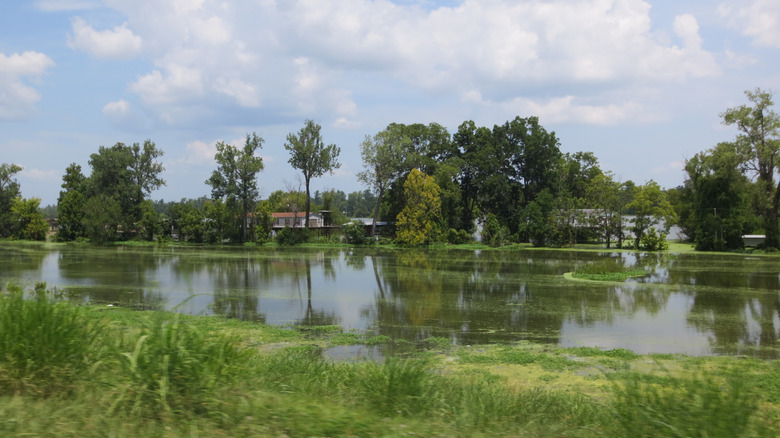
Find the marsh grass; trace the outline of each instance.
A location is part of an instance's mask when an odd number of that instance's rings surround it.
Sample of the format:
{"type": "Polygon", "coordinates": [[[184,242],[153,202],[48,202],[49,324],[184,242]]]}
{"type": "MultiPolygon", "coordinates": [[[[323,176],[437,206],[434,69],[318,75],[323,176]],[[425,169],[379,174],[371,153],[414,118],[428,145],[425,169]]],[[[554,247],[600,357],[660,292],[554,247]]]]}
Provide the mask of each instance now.
{"type": "Polygon", "coordinates": [[[130,342],[124,344],[132,347],[131,351],[118,352],[117,359],[124,377],[117,386],[116,396],[111,409],[123,407],[134,413],[145,416],[153,416],[162,412],[189,410],[197,411],[212,394],[217,385],[224,383],[236,376],[245,362],[246,353],[238,348],[238,339],[221,336],[210,336],[205,332],[180,321],[178,314],[169,319],[163,314],[159,314],[130,342]]]}
{"type": "Polygon", "coordinates": [[[104,353],[99,336],[104,327],[103,321],[86,319],[82,309],[72,305],[56,302],[51,291],[47,291],[45,283],[38,283],[32,292],[27,294],[19,287],[9,286],[5,292],[0,292],[0,392],[7,393],[46,396],[70,391],[77,380],[83,377],[103,359],[104,353]]]}
{"type": "MultiPolygon", "coordinates": [[[[78,354],[51,359],[47,367],[56,385],[52,388],[22,386],[0,394],[0,436],[128,436],[511,436],[774,436],[780,421],[780,367],[777,362],[735,358],[652,357],[658,364],[650,371],[605,371],[597,385],[602,389],[589,397],[579,394],[582,378],[570,387],[562,386],[585,367],[604,360],[645,365],[649,358],[621,349],[607,350],[585,347],[562,349],[532,345],[462,348],[450,346],[453,354],[422,354],[412,358],[388,358],[384,363],[331,361],[323,357],[323,349],[339,331],[334,328],[322,329],[318,339],[295,331],[217,318],[186,316],[160,312],[136,312],[114,308],[83,308],[57,302],[51,295],[37,302],[41,287],[26,296],[17,291],[3,295],[1,306],[47,305],[37,317],[55,311],[76,312],[76,327],[95,320],[95,333],[61,330],[59,343],[72,337],[92,339],[88,355],[78,354]],[[276,343],[270,348],[257,348],[264,342],[276,343]],[[77,357],[76,365],[69,365],[67,357],[77,357]]],[[[33,323],[16,327],[19,340],[37,332],[33,323]]],[[[8,355],[4,353],[1,364],[4,386],[10,382],[8,355]]],[[[436,348],[444,346],[446,338],[426,340],[436,348]]],[[[17,378],[28,385],[29,373],[17,378]]],[[[10,338],[12,331],[3,330],[0,335],[10,338]]]]}
{"type": "Polygon", "coordinates": [[[731,437],[744,436],[758,405],[757,400],[741,378],[736,375],[731,375],[720,381],[704,376],[696,376],[688,378],[669,378],[665,385],[648,382],[645,378],[630,373],[613,380],[614,401],[613,408],[619,424],[628,436],[645,437],[667,436],[672,437],[731,437]]]}
{"type": "Polygon", "coordinates": [[[625,269],[622,265],[609,261],[606,262],[590,263],[579,268],[572,273],[572,278],[600,281],[608,281],[621,282],[633,277],[641,277],[647,275],[647,271],[640,269],[625,269]]]}

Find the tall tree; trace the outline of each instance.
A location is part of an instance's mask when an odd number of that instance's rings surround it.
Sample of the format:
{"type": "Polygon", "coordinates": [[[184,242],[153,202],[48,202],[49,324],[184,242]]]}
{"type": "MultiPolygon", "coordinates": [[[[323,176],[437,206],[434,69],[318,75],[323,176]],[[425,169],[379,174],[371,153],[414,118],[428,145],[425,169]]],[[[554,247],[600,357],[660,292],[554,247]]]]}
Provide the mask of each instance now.
{"type": "Polygon", "coordinates": [[[288,133],[287,140],[284,146],[291,154],[288,162],[296,169],[301,171],[305,180],[306,196],[305,228],[309,228],[310,198],[310,182],[312,178],[319,177],[340,167],[340,163],[337,160],[340,153],[340,148],[333,144],[325,146],[320,133],[322,127],[311,120],[306,120],[305,125],[297,135],[288,133]]]}
{"type": "Polygon", "coordinates": [[[411,145],[411,139],[397,126],[392,125],[378,133],[372,138],[367,136],[361,144],[361,154],[365,170],[357,174],[359,181],[373,189],[377,195],[376,204],[373,211],[373,218],[371,232],[371,236],[375,236],[377,219],[383,197],[390,184],[398,178],[403,172],[403,151],[411,145]]]}
{"type": "Polygon", "coordinates": [[[766,239],[764,245],[775,248],[780,247],[780,230],[778,226],[778,210],[780,206],[780,186],[775,181],[775,174],[779,171],[780,161],[780,117],[773,109],[772,93],[757,88],[753,91],[744,91],[751,104],[727,109],[721,116],[725,125],[736,125],[740,133],[736,136],[735,145],[741,156],[745,168],[755,174],[764,194],[763,207],[763,216],[766,239]]]}
{"type": "Polygon", "coordinates": [[[61,240],[69,241],[74,240],[80,237],[86,237],[86,232],[84,221],[86,213],[85,208],[87,197],[87,179],[82,173],[81,168],[82,167],[72,162],[66,169],[66,173],[63,177],[62,190],[59,194],[57,208],[58,206],[58,222],[59,228],[57,238],[61,240]]]}
{"type": "Polygon", "coordinates": [[[430,243],[438,238],[440,232],[441,206],[439,186],[435,183],[434,179],[417,169],[413,169],[404,183],[404,189],[406,205],[397,218],[397,232],[396,239],[399,243],[407,245],[418,245],[430,243]]]}
{"type": "Polygon", "coordinates": [[[740,158],[732,143],[721,143],[715,148],[698,154],[686,162],[685,169],[688,175],[688,182],[691,188],[691,206],[694,231],[693,236],[697,250],[722,250],[739,248],[743,246],[742,235],[748,222],[749,212],[749,190],[750,182],[739,170],[740,158]]]}
{"type": "Polygon", "coordinates": [[[257,174],[264,169],[262,157],[255,155],[258,150],[262,148],[263,139],[252,132],[251,136],[247,134],[244,147],[240,149],[224,142],[217,142],[216,147],[217,151],[215,158],[218,167],[205,183],[212,187],[212,196],[215,200],[225,198],[229,206],[240,206],[242,220],[241,233],[243,241],[247,241],[248,231],[248,216],[253,210],[259,194],[257,186],[257,174]]]}
{"type": "Polygon", "coordinates": [[[16,198],[20,196],[20,188],[19,184],[13,176],[22,170],[22,167],[14,164],[8,164],[4,163],[0,165],[0,237],[9,237],[13,232],[12,228],[11,209],[14,204],[16,198]]]}
{"type": "Polygon", "coordinates": [[[17,197],[11,209],[14,225],[14,237],[23,240],[45,240],[47,232],[49,228],[39,207],[41,200],[37,198],[25,199],[17,197]]]}

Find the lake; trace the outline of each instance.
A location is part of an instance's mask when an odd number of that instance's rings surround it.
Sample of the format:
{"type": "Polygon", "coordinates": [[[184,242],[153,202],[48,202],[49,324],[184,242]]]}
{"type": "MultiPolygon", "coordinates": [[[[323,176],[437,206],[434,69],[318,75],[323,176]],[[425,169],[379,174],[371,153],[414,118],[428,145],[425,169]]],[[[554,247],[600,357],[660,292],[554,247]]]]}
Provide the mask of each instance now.
{"type": "Polygon", "coordinates": [[[430,337],[444,337],[459,345],[527,341],[564,346],[587,346],[629,349],[638,353],[682,353],[690,355],[745,355],[767,358],[780,358],[780,259],[772,257],[700,254],[661,254],[529,249],[512,251],[351,249],[269,248],[94,247],[81,245],[45,245],[0,242],[0,281],[31,287],[39,280],[63,290],[67,300],[149,309],[166,309],[193,314],[218,315],[279,325],[339,325],[347,329],[365,330],[414,343],[430,337]],[[566,280],[562,275],[585,263],[606,262],[648,269],[650,276],[620,284],[566,280]]]}

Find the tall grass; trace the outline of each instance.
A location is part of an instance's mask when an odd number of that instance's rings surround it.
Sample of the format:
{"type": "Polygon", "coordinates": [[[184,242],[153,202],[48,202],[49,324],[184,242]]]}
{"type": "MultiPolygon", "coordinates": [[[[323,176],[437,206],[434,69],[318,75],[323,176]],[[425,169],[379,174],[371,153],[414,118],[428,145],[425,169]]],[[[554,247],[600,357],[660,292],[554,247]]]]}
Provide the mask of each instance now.
{"type": "Polygon", "coordinates": [[[246,353],[239,349],[237,339],[220,336],[210,336],[201,330],[181,322],[178,314],[168,317],[164,314],[157,314],[148,325],[128,345],[132,347],[132,351],[123,351],[118,354],[122,378],[117,386],[117,395],[111,409],[123,407],[132,414],[155,417],[159,415],[185,411],[200,412],[204,410],[218,385],[227,383],[236,376],[245,362],[246,353]]]}
{"type": "Polygon", "coordinates": [[[83,309],[66,303],[58,303],[46,289],[46,283],[38,283],[29,295],[18,286],[8,286],[6,292],[0,292],[0,392],[6,393],[47,396],[55,393],[66,392],[72,389],[72,385],[100,361],[104,353],[100,343],[100,335],[105,326],[101,321],[89,320],[84,315],[83,309]]]}
{"type": "Polygon", "coordinates": [[[666,384],[659,384],[657,379],[648,379],[640,375],[631,373],[619,379],[613,379],[614,401],[614,409],[618,423],[628,436],[641,437],[736,437],[745,435],[751,419],[758,407],[756,395],[745,387],[743,379],[735,375],[729,376],[723,381],[718,382],[710,378],[699,377],[687,378],[668,378],[666,384]]]}

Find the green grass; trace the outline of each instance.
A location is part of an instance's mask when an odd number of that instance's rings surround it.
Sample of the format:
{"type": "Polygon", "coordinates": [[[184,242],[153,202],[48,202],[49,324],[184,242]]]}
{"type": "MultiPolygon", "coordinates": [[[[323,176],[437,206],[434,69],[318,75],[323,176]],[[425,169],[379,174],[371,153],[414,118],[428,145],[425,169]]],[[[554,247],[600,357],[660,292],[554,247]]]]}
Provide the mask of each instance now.
{"type": "Polygon", "coordinates": [[[609,261],[604,262],[590,263],[579,268],[571,274],[571,278],[599,281],[603,281],[622,282],[629,278],[647,275],[646,271],[642,269],[625,269],[622,265],[609,261]]]}
{"type": "Polygon", "coordinates": [[[388,336],[351,332],[332,325],[304,331],[220,318],[133,311],[111,307],[78,307],[62,303],[41,287],[25,294],[16,287],[0,295],[0,334],[7,346],[19,342],[50,352],[44,355],[22,356],[22,349],[6,348],[0,356],[0,373],[5,391],[0,393],[0,436],[117,436],[210,436],[219,437],[242,436],[586,436],[773,436],[780,423],[780,374],[779,362],[724,357],[642,356],[623,349],[603,350],[589,347],[561,348],[524,343],[515,345],[456,347],[446,338],[426,338],[420,344],[436,350],[404,358],[387,358],[383,363],[326,360],[322,350],[339,339],[367,344],[390,344],[388,336]],[[50,345],[73,347],[71,353],[60,355],[50,345]],[[56,342],[45,339],[39,325],[55,335],[56,342]],[[602,367],[605,361],[623,366],[602,367]]]}

